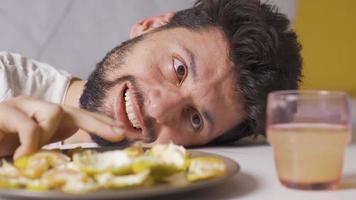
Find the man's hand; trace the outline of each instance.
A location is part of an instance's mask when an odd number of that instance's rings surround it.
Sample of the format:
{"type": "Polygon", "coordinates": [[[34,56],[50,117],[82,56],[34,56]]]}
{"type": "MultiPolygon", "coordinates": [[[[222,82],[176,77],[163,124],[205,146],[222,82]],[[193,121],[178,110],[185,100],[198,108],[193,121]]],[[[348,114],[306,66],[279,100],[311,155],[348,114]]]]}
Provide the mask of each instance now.
{"type": "Polygon", "coordinates": [[[10,155],[15,152],[14,157],[15,159],[19,157],[33,152],[45,145],[54,142],[63,140],[74,134],[79,128],[114,142],[121,141],[125,137],[121,129],[116,125],[114,120],[104,116],[77,108],[50,103],[29,97],[19,97],[0,103],[0,156],[10,155]]]}

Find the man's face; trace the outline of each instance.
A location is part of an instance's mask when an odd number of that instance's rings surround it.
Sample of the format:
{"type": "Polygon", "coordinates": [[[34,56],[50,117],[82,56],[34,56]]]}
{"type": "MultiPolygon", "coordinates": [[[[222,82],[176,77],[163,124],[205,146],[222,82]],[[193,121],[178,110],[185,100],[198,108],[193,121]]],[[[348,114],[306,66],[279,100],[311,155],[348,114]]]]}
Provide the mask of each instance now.
{"type": "MultiPolygon", "coordinates": [[[[206,144],[219,136],[234,126],[244,118],[243,107],[237,100],[239,98],[236,87],[232,64],[228,58],[228,47],[221,32],[217,29],[212,28],[199,31],[192,31],[182,28],[175,28],[155,32],[145,35],[142,40],[135,42],[126,50],[120,53],[113,53],[99,69],[100,79],[108,85],[102,97],[98,96],[98,106],[95,110],[106,114],[113,118],[117,119],[127,133],[127,141],[142,141],[148,143],[166,143],[171,141],[177,144],[188,146],[206,144]]],[[[88,90],[96,91],[88,85],[84,93],[88,90]]],[[[89,78],[88,82],[93,81],[89,78]]]]}

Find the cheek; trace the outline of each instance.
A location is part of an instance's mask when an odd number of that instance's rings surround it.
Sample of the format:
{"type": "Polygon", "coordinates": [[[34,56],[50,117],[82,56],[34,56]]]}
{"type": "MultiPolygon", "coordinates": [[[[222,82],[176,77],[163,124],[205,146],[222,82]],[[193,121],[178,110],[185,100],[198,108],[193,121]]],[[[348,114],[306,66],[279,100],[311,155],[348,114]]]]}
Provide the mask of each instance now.
{"type": "Polygon", "coordinates": [[[144,77],[150,75],[156,74],[157,72],[157,67],[161,66],[160,65],[161,58],[156,56],[144,55],[141,56],[139,55],[135,56],[132,56],[128,62],[126,62],[126,66],[125,68],[126,72],[137,76],[144,77]]]}

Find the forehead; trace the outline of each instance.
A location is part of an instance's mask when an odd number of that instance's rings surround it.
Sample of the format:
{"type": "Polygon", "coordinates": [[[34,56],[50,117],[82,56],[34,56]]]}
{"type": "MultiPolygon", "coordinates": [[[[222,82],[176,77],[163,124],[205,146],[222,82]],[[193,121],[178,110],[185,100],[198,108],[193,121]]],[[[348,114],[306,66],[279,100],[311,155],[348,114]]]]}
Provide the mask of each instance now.
{"type": "Polygon", "coordinates": [[[185,94],[190,97],[198,108],[207,110],[212,116],[215,123],[214,130],[217,134],[232,128],[236,123],[241,121],[244,116],[242,104],[239,95],[238,88],[236,84],[236,76],[233,70],[233,64],[230,60],[228,54],[229,51],[228,46],[221,31],[216,28],[207,29],[196,31],[192,31],[182,28],[176,28],[174,29],[158,32],[157,37],[160,37],[160,41],[163,42],[173,49],[185,48],[191,52],[196,65],[196,77],[194,80],[190,75],[181,87],[185,94]]]}

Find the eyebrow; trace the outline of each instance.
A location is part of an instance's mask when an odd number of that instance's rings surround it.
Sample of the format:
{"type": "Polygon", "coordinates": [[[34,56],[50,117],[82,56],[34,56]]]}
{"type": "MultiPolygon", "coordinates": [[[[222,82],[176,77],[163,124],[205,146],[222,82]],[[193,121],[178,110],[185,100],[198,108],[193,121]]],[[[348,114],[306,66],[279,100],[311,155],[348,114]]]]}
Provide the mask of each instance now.
{"type": "Polygon", "coordinates": [[[214,121],[211,116],[213,116],[205,109],[203,109],[202,114],[206,121],[208,121],[208,132],[211,133],[214,128],[214,121]]]}
{"type": "Polygon", "coordinates": [[[181,45],[182,48],[185,54],[188,55],[190,61],[189,65],[190,63],[191,73],[192,71],[193,80],[196,81],[197,74],[196,70],[197,68],[195,60],[195,55],[187,48],[181,45]]]}

